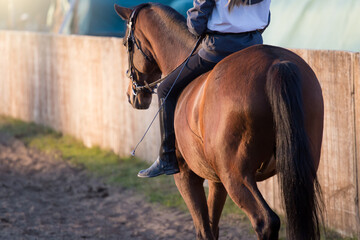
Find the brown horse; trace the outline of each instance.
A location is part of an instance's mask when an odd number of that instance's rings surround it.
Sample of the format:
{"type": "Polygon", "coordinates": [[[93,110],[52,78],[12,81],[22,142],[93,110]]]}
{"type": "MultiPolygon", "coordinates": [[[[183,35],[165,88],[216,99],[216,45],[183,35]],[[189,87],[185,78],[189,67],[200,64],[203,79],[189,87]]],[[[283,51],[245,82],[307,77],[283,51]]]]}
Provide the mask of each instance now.
{"type": "MultiPolygon", "coordinates": [[[[319,239],[319,211],[321,202],[316,174],[319,162],[323,127],[323,101],[321,88],[313,71],[299,56],[285,49],[264,45],[257,45],[233,54],[218,63],[213,70],[199,77],[189,84],[178,99],[175,116],[175,130],[177,142],[177,153],[181,172],[174,175],[177,186],[189,209],[195,226],[198,239],[217,239],[219,235],[219,220],[227,195],[248,215],[259,239],[277,239],[280,225],[279,217],[271,210],[255,184],[278,173],[288,225],[287,230],[288,239],[319,239]],[[209,181],[209,194],[207,199],[203,187],[204,178],[209,181]]],[[[160,74],[166,75],[182,63],[194,46],[196,39],[188,32],[184,18],[171,8],[158,4],[143,4],[133,10],[115,5],[116,12],[123,18],[131,22],[124,42],[128,47],[130,66],[133,79],[127,92],[130,102],[135,108],[144,109],[149,107],[152,97],[149,84],[158,79],[160,74]]]]}

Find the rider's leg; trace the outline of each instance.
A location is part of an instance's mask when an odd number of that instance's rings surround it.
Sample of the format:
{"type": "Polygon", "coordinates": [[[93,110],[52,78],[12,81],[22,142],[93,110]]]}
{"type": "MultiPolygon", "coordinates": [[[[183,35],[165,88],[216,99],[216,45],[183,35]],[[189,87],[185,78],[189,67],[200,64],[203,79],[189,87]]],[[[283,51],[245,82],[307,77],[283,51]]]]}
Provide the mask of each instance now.
{"type": "Polygon", "coordinates": [[[206,61],[196,54],[190,58],[188,64],[185,66],[178,79],[176,80],[180,72],[183,65],[181,65],[168,75],[158,88],[158,92],[159,104],[162,104],[162,108],[159,115],[160,120],[161,138],[161,145],[159,153],[159,156],[152,166],[147,169],[143,170],[138,173],[138,177],[155,177],[164,174],[170,175],[179,172],[179,170],[175,154],[175,144],[174,121],[174,115],[177,99],[181,92],[193,79],[210,70],[214,67],[216,63],[206,61]],[[171,88],[171,92],[169,92],[171,88]]]}

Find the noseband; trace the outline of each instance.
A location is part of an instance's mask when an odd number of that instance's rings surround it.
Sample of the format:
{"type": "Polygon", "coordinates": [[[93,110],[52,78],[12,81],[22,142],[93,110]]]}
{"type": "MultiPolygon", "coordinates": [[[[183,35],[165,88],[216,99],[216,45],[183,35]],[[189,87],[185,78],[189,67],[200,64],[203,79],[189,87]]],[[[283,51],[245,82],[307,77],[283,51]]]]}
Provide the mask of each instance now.
{"type": "Polygon", "coordinates": [[[128,33],[126,40],[124,44],[126,46],[128,55],[128,69],[126,72],[127,77],[131,79],[132,85],[132,90],[135,97],[139,91],[150,93],[154,93],[154,88],[157,83],[153,84],[149,84],[144,80],[144,85],[140,85],[134,77],[136,73],[141,73],[135,66],[133,62],[134,46],[140,51],[147,61],[152,61],[152,58],[147,55],[141,48],[138,43],[138,41],[135,37],[134,33],[135,29],[135,25],[136,19],[141,9],[150,6],[150,4],[141,4],[133,10],[127,23],[128,33]]]}

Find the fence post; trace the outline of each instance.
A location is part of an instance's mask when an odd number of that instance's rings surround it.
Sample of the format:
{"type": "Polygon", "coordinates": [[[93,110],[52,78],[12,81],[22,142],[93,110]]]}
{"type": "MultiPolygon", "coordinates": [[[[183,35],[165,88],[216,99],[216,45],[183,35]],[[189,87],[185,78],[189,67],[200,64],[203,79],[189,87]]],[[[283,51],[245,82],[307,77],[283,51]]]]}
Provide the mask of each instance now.
{"type": "Polygon", "coordinates": [[[356,206],[357,222],[357,236],[359,240],[360,238],[360,53],[355,53],[354,56],[354,75],[353,73],[354,79],[354,94],[355,102],[354,106],[355,116],[355,157],[356,157],[355,162],[356,170],[355,168],[356,174],[356,178],[354,184],[356,185],[356,189],[357,193],[355,202],[356,206]]]}

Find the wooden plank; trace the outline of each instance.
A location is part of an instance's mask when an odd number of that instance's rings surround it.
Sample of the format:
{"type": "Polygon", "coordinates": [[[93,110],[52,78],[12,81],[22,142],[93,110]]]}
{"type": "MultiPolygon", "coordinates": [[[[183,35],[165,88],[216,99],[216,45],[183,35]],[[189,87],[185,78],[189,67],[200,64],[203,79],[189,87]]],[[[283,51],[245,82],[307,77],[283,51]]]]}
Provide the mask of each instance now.
{"type": "Polygon", "coordinates": [[[3,31],[0,31],[0,52],[2,55],[0,58],[0,72],[1,76],[0,87],[0,114],[7,114],[8,108],[7,100],[8,98],[8,77],[9,70],[8,66],[9,58],[8,39],[9,39],[7,32],[3,31]]]}
{"type": "Polygon", "coordinates": [[[308,62],[318,76],[323,92],[325,107],[324,130],[321,161],[319,171],[319,179],[323,189],[324,193],[327,215],[326,224],[344,234],[353,234],[357,227],[355,204],[356,188],[354,183],[355,175],[354,169],[355,149],[355,137],[353,87],[352,54],[347,52],[327,51],[312,51],[308,53],[308,62]]]}
{"type": "Polygon", "coordinates": [[[356,203],[357,221],[357,236],[359,240],[360,238],[360,53],[356,53],[355,55],[354,53],[354,82],[355,90],[354,88],[355,101],[354,112],[355,110],[355,115],[356,137],[356,160],[355,164],[357,165],[357,168],[355,168],[356,172],[356,176],[355,183],[357,183],[356,187],[357,195],[356,203]]]}
{"type": "Polygon", "coordinates": [[[258,183],[258,187],[264,198],[271,208],[279,214],[284,214],[284,211],[281,198],[281,193],[279,189],[278,180],[277,176],[275,176],[268,179],[266,180],[258,183]]]}

